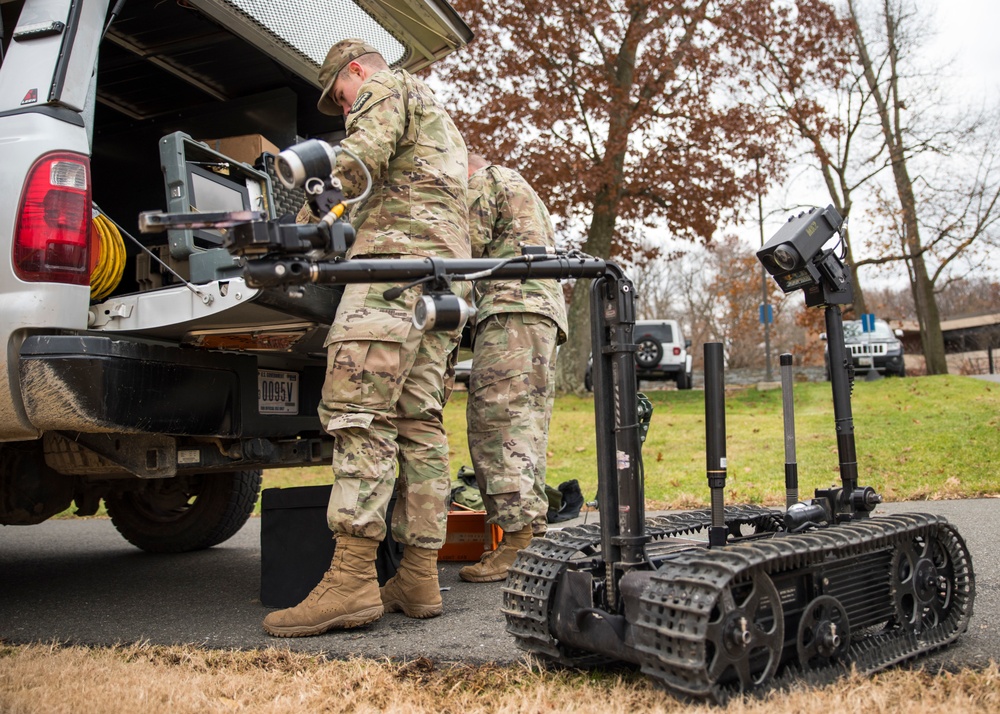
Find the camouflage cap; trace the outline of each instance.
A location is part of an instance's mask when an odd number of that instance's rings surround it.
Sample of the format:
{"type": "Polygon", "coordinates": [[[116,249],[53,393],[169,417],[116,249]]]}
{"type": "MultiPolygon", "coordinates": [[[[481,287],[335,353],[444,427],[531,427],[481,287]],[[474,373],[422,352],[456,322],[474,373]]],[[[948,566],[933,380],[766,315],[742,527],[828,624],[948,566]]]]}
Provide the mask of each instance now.
{"type": "Polygon", "coordinates": [[[364,55],[372,53],[381,54],[375,47],[359,39],[347,39],[334,44],[330,49],[318,73],[319,82],[323,87],[323,91],[317,105],[318,109],[325,114],[336,116],[343,113],[342,109],[330,95],[335,81],[340,71],[352,61],[364,55]]]}

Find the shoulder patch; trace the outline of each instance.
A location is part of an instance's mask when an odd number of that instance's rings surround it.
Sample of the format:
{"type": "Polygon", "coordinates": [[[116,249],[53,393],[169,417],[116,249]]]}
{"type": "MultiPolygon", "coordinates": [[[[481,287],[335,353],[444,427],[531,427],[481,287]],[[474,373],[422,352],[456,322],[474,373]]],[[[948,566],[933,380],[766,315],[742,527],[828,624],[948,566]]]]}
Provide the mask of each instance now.
{"type": "Polygon", "coordinates": [[[367,101],[372,97],[372,91],[366,91],[358,96],[355,101],[351,108],[350,113],[356,113],[360,111],[364,106],[367,101]]]}

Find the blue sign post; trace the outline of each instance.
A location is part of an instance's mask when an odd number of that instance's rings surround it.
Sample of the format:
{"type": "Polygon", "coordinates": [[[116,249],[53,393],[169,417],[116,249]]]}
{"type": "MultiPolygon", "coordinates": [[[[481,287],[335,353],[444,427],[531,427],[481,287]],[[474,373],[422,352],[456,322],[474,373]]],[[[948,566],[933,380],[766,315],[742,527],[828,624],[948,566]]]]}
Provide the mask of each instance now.
{"type": "Polygon", "coordinates": [[[759,305],[759,320],[761,324],[773,324],[773,308],[771,304],[759,305]],[[765,314],[765,307],[766,309],[766,317],[765,314]]]}
{"type": "MultiPolygon", "coordinates": [[[[863,332],[866,336],[869,350],[871,349],[870,344],[871,337],[875,330],[875,315],[872,313],[865,313],[861,315],[862,328],[863,332]]],[[[866,375],[865,381],[875,381],[881,379],[882,375],[875,369],[874,362],[874,357],[869,353],[865,358],[868,362],[869,369],[866,375]]]]}

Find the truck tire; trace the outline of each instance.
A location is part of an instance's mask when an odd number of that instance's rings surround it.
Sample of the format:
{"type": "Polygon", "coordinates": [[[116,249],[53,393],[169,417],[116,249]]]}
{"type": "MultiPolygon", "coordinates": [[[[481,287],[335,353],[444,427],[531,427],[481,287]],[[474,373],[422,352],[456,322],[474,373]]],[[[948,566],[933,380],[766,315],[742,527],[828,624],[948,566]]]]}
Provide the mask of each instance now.
{"type": "Polygon", "coordinates": [[[681,372],[677,374],[676,385],[678,390],[690,390],[693,384],[692,373],[681,372]]]}
{"type": "Polygon", "coordinates": [[[0,525],[35,525],[72,506],[74,494],[74,480],[51,469],[45,462],[41,440],[27,442],[0,443],[0,525]]]}
{"type": "Polygon", "coordinates": [[[198,475],[146,481],[140,490],[105,496],[105,503],[112,523],[127,541],[145,551],[155,553],[180,553],[207,548],[223,542],[235,534],[247,521],[254,508],[261,486],[261,470],[198,475]]]}
{"type": "Polygon", "coordinates": [[[644,336],[637,341],[636,361],[639,368],[652,369],[659,365],[663,357],[663,348],[660,342],[652,337],[648,336],[644,336]]]}

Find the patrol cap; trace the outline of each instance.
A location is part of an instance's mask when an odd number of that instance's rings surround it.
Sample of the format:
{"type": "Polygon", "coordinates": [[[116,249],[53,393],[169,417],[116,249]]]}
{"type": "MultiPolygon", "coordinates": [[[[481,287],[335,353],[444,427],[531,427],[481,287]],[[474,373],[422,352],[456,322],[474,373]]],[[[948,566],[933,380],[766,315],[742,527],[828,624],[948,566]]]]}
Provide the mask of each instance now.
{"type": "Polygon", "coordinates": [[[364,55],[373,53],[380,54],[379,50],[367,43],[359,39],[347,39],[336,43],[330,49],[318,73],[319,82],[323,87],[323,91],[317,105],[318,109],[325,114],[336,116],[343,113],[341,106],[330,95],[335,81],[340,71],[351,62],[364,55]]]}

